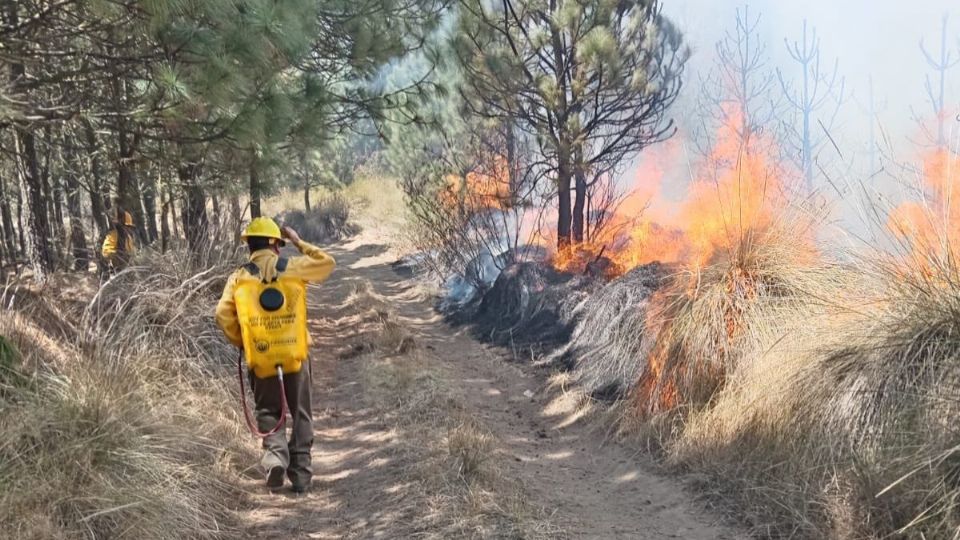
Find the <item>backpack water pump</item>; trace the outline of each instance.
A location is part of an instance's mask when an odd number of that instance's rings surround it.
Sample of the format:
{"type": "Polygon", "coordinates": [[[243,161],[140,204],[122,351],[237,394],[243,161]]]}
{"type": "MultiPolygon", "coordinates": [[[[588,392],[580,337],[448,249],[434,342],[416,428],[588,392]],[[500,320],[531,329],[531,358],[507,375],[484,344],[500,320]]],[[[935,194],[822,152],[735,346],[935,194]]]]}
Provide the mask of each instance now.
{"type": "Polygon", "coordinates": [[[281,416],[277,425],[267,433],[260,432],[252,420],[244,395],[242,359],[237,359],[241,390],[241,398],[247,423],[253,433],[263,438],[276,433],[284,423],[288,411],[282,375],[299,372],[308,354],[306,303],[306,285],[301,279],[282,276],[289,260],[280,257],[276,264],[275,277],[271,280],[261,279],[259,267],[252,262],[243,267],[250,276],[240,278],[234,293],[234,298],[243,341],[243,351],[248,369],[259,379],[277,377],[281,395],[281,416]]]}

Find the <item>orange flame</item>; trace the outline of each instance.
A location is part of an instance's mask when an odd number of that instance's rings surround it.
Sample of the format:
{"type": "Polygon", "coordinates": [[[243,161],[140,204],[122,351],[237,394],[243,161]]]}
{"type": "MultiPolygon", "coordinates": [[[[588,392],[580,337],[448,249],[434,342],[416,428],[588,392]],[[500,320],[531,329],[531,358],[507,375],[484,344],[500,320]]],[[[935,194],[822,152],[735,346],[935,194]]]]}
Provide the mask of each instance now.
{"type": "Polygon", "coordinates": [[[501,156],[494,156],[492,163],[488,167],[484,167],[468,172],[464,178],[460,176],[451,174],[445,177],[446,184],[440,194],[441,202],[451,207],[463,204],[466,210],[475,211],[486,209],[507,209],[512,205],[514,200],[510,178],[510,169],[506,159],[501,156]]]}
{"type": "Polygon", "coordinates": [[[924,192],[924,200],[920,202],[907,202],[900,205],[892,212],[887,225],[896,236],[906,242],[912,254],[922,266],[927,266],[934,261],[951,259],[955,260],[960,253],[960,164],[960,157],[945,149],[938,149],[929,153],[924,160],[922,171],[922,180],[924,192]]]}
{"type": "MultiPolygon", "coordinates": [[[[671,240],[671,245],[684,245],[679,262],[690,271],[685,274],[690,276],[691,284],[677,283],[677,287],[658,291],[649,303],[647,319],[650,326],[644,329],[645,335],[656,336],[656,343],[646,358],[646,367],[638,383],[634,397],[638,410],[645,414],[668,411],[677,407],[684,398],[681,382],[687,376],[704,376],[711,380],[723,379],[722,363],[700,363],[697,369],[706,371],[696,374],[684,372],[691,367],[683,362],[675,363],[668,369],[668,359],[675,354],[688,354],[671,348],[682,347],[673,341],[669,306],[674,305],[676,294],[688,294],[695,297],[701,268],[720,254],[732,255],[739,251],[748,235],[765,230],[772,225],[775,219],[787,210],[786,180],[800,177],[778,160],[775,142],[754,133],[745,140],[738,135],[742,114],[728,114],[729,123],[720,127],[715,144],[689,186],[686,200],[681,204],[677,222],[681,225],[679,238],[671,240]]],[[[718,354],[736,340],[743,330],[741,315],[734,307],[723,315],[723,335],[716,336],[718,354]]],[[[752,297],[752,279],[734,267],[728,286],[732,297],[736,291],[752,297]]],[[[802,243],[812,245],[812,238],[799,238],[802,243]]]]}
{"type": "MultiPolygon", "coordinates": [[[[587,264],[602,257],[610,262],[609,278],[650,262],[683,263],[698,269],[720,251],[730,250],[740,242],[747,232],[767,227],[785,206],[784,181],[791,173],[775,156],[776,143],[756,133],[744,141],[740,135],[742,114],[734,111],[726,115],[728,122],[719,128],[714,147],[688,189],[686,200],[680,203],[680,212],[673,216],[667,214],[659,189],[664,177],[663,165],[654,161],[645,165],[637,176],[634,188],[602,231],[585,242],[572,246],[554,255],[552,264],[561,271],[582,272],[587,264]]],[[[674,144],[669,151],[678,152],[679,146],[674,144]]]]}

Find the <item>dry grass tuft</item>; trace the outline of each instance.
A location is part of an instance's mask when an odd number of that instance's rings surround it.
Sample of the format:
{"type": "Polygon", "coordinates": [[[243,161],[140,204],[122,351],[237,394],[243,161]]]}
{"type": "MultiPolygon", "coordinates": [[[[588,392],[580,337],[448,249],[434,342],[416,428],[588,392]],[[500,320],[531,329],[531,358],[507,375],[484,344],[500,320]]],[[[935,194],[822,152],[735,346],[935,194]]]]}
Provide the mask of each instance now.
{"type": "Polygon", "coordinates": [[[669,270],[657,262],[636,268],[605,286],[586,299],[578,309],[578,319],[569,341],[549,356],[549,360],[573,370],[578,386],[592,396],[602,399],[621,399],[637,382],[644,362],[648,355],[652,339],[643,339],[642,330],[645,326],[650,298],[661,285],[669,270]]]}
{"type": "Polygon", "coordinates": [[[212,307],[233,261],[193,273],[185,261],[163,259],[146,266],[133,267],[106,282],[82,309],[61,299],[64,293],[52,288],[34,292],[30,302],[20,302],[10,316],[0,320],[0,334],[23,354],[11,369],[30,384],[1,386],[0,394],[0,496],[0,527],[13,538],[235,538],[235,510],[242,502],[231,460],[250,451],[233,408],[235,397],[226,386],[234,353],[225,348],[212,320],[212,307]],[[50,317],[56,312],[63,315],[51,325],[50,317]]]}
{"type": "Polygon", "coordinates": [[[457,473],[466,483],[473,483],[482,477],[493,455],[495,448],[495,441],[493,435],[487,430],[470,421],[465,421],[449,430],[446,439],[448,452],[457,465],[457,473]]]}
{"type": "MultiPolygon", "coordinates": [[[[659,438],[671,463],[684,469],[708,473],[706,488],[726,504],[735,504],[739,515],[757,536],[805,538],[952,538],[960,528],[960,433],[954,420],[960,413],[960,343],[960,268],[948,260],[918,264],[916,254],[899,258],[887,254],[858,260],[848,268],[837,267],[809,275],[795,297],[806,302],[777,303],[753,347],[736,349],[738,361],[725,366],[723,382],[704,404],[685,415],[659,438]]],[[[648,419],[644,429],[654,429],[648,419]]]]}
{"type": "Polygon", "coordinates": [[[729,376],[737,371],[750,356],[762,350],[781,336],[784,321],[807,309],[813,294],[826,292],[829,287],[829,274],[819,262],[819,256],[811,243],[803,240],[811,237],[813,224],[806,219],[783,216],[777,222],[758,230],[747,230],[726,248],[718,248],[706,264],[680,272],[651,298],[643,336],[654,341],[648,348],[648,359],[640,373],[635,398],[641,410],[647,414],[706,406],[723,387],[729,376]]]}
{"type": "Polygon", "coordinates": [[[417,347],[416,339],[405,324],[398,320],[393,310],[385,298],[375,292],[371,283],[365,280],[355,283],[346,303],[353,310],[360,313],[361,330],[355,338],[353,345],[347,356],[353,356],[375,350],[381,351],[387,354],[401,355],[413,352],[417,347]]]}

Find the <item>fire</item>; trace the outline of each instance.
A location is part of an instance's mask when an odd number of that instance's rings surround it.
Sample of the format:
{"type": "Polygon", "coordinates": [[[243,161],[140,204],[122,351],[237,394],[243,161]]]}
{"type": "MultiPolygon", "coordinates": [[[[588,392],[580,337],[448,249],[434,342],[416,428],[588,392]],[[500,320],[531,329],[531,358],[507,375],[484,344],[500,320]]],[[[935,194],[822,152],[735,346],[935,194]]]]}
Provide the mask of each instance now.
{"type": "Polygon", "coordinates": [[[903,203],[893,211],[887,224],[896,236],[907,242],[912,254],[924,266],[935,260],[955,259],[960,253],[960,203],[957,198],[960,194],[960,157],[945,149],[938,149],[929,153],[924,160],[921,177],[924,194],[923,201],[903,203]]]}
{"type": "MultiPolygon", "coordinates": [[[[665,210],[667,206],[660,195],[660,186],[664,180],[663,164],[655,160],[646,164],[637,175],[633,189],[601,231],[586,241],[555,253],[552,264],[561,271],[583,272],[592,261],[609,260],[607,275],[613,277],[650,262],[679,263],[695,268],[701,267],[721,251],[732,251],[749,231],[766,228],[786,206],[785,182],[793,173],[775,157],[776,144],[765,136],[754,134],[745,141],[739,136],[742,114],[728,114],[729,122],[719,128],[714,146],[688,188],[686,199],[679,204],[679,212],[671,214],[665,210]]],[[[675,142],[668,150],[674,153],[680,152],[675,142]]]]}
{"type": "Polygon", "coordinates": [[[786,206],[784,179],[793,176],[787,167],[774,157],[775,144],[758,134],[754,134],[745,141],[740,139],[734,126],[741,125],[737,115],[731,115],[732,123],[720,129],[716,143],[703,168],[690,189],[690,195],[681,213],[683,222],[687,223],[686,234],[692,248],[690,264],[695,268],[701,267],[720,251],[731,252],[750,231],[765,229],[786,206]]]}
{"type": "MultiPolygon", "coordinates": [[[[790,181],[799,182],[799,175],[779,160],[776,143],[758,134],[753,134],[745,140],[739,136],[736,128],[741,125],[739,114],[729,114],[730,123],[719,128],[712,151],[706,156],[694,177],[674,222],[673,233],[665,238],[666,245],[674,249],[674,260],[686,271],[675,274],[671,284],[655,293],[649,304],[644,334],[656,341],[646,358],[646,365],[633,396],[634,402],[643,415],[672,410],[684,402],[703,398],[685,394],[704,390],[690,388],[688,379],[696,379],[698,384],[717,384],[724,379],[727,362],[725,355],[730,354],[745,330],[744,306],[756,300],[758,276],[752,275],[749,263],[741,261],[740,256],[750,251],[750,243],[773,228],[777,219],[788,212],[788,187],[790,181]],[[691,346],[673,325],[682,306],[692,306],[698,302],[705,267],[721,260],[728,261],[710,270],[710,283],[722,288],[728,301],[708,344],[700,351],[697,345],[691,346]]],[[[814,247],[812,238],[798,238],[798,258],[803,256],[814,247]]],[[[647,222],[631,230],[633,237],[642,239],[648,225],[657,222],[647,222]]]]}
{"type": "Polygon", "coordinates": [[[515,198],[511,187],[509,165],[506,159],[501,156],[494,156],[490,165],[479,168],[469,172],[464,177],[452,174],[445,176],[446,184],[440,195],[442,202],[451,207],[463,204],[466,210],[475,211],[487,209],[495,209],[504,210],[510,208],[515,198]]]}

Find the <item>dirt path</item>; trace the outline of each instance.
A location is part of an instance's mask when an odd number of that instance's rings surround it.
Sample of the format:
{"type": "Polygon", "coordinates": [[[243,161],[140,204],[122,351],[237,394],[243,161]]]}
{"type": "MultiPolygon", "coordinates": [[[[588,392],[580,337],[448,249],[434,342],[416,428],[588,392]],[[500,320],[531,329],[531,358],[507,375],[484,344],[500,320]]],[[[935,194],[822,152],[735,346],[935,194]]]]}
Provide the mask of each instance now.
{"type": "Polygon", "coordinates": [[[411,332],[419,348],[423,349],[427,369],[436,370],[451,394],[458,398],[463,414],[487,428],[497,442],[492,456],[501,475],[516,482],[526,506],[548,527],[538,526],[537,533],[504,533],[502,529],[464,529],[454,537],[638,538],[714,539],[739,537],[692,503],[677,481],[654,474],[643,456],[604,439],[603,434],[578,422],[579,408],[546,388],[543,373],[506,361],[501,353],[446,325],[411,284],[392,271],[386,248],[356,240],[330,249],[340,263],[334,278],[311,293],[312,332],[316,339],[314,358],[314,406],[317,430],[314,453],[315,487],[307,496],[266,493],[258,479],[248,481],[255,507],[247,517],[249,538],[358,538],[453,537],[430,528],[438,520],[429,507],[430,483],[411,480],[410,470],[431,457],[417,455],[418,443],[410,430],[399,429],[386,411],[367,400],[365,371],[371,363],[370,357],[350,354],[352,336],[363,322],[350,302],[360,283],[369,282],[411,332]]]}

